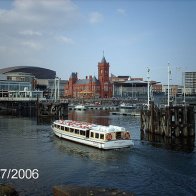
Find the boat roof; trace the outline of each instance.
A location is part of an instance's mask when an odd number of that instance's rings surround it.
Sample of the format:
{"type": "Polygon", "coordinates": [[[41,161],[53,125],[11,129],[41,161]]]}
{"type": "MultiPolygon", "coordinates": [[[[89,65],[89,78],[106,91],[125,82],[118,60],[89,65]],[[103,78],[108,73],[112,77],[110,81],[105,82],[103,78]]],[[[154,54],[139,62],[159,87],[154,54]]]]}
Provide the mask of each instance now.
{"type": "Polygon", "coordinates": [[[78,121],[66,120],[56,120],[55,122],[58,124],[68,126],[72,128],[77,128],[83,130],[89,130],[89,129],[93,130],[97,132],[105,133],[118,132],[126,131],[127,130],[123,127],[111,125],[107,126],[93,124],[91,123],[78,121]]]}

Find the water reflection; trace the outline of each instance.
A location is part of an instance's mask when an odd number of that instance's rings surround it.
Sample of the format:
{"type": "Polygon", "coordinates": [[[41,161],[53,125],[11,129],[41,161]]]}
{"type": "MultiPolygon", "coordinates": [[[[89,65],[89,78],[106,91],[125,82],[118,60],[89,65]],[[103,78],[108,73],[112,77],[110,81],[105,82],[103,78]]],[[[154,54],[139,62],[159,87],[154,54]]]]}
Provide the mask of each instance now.
{"type": "Polygon", "coordinates": [[[99,161],[114,160],[118,160],[119,158],[119,154],[123,153],[126,156],[123,156],[129,158],[126,155],[130,154],[133,149],[131,148],[118,149],[108,150],[107,151],[91,147],[77,143],[70,141],[58,138],[59,137],[54,136],[54,143],[57,148],[63,153],[67,155],[75,156],[77,157],[81,157],[85,159],[89,159],[99,161]]]}
{"type": "Polygon", "coordinates": [[[141,140],[148,141],[150,141],[152,145],[152,146],[157,147],[162,147],[168,149],[177,151],[192,152],[194,149],[195,137],[181,137],[177,138],[173,137],[168,137],[157,135],[147,132],[141,131],[141,140]]]}
{"type": "Polygon", "coordinates": [[[98,111],[73,111],[69,113],[68,118],[71,120],[81,121],[85,121],[91,123],[103,125],[108,126],[109,124],[109,120],[110,120],[109,116],[109,112],[107,111],[100,111],[102,112],[98,111]]]}

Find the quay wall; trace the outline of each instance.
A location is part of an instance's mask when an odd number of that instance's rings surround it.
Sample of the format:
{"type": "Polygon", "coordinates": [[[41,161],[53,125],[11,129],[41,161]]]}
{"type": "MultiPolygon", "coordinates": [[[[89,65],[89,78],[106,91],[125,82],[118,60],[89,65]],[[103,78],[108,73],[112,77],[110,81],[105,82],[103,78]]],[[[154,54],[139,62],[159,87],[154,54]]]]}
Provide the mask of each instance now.
{"type": "Polygon", "coordinates": [[[0,115],[9,115],[16,116],[35,117],[39,118],[46,117],[60,117],[67,118],[68,114],[68,103],[64,103],[48,101],[39,101],[38,99],[36,100],[30,100],[32,101],[26,100],[22,100],[24,101],[19,100],[15,101],[7,100],[0,100],[0,115]]]}

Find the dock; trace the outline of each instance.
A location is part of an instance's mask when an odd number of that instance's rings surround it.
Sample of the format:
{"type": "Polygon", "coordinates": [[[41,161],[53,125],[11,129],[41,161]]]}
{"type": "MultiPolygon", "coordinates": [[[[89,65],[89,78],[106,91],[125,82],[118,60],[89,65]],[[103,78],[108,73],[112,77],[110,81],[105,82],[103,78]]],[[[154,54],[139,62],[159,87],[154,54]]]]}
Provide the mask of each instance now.
{"type": "MultiPolygon", "coordinates": [[[[107,105],[109,106],[102,105],[96,106],[92,106],[86,105],[85,107],[87,108],[84,110],[115,110],[119,109],[119,106],[111,106],[107,105]]],[[[76,106],[68,105],[68,110],[76,110],[75,107],[76,106]]]]}
{"type": "Polygon", "coordinates": [[[130,116],[140,116],[140,112],[134,111],[132,112],[111,112],[109,113],[113,115],[117,115],[130,116]]]}
{"type": "Polygon", "coordinates": [[[150,108],[149,110],[142,110],[141,113],[141,130],[151,133],[160,135],[168,137],[184,137],[195,136],[195,125],[194,110],[194,106],[186,105],[167,106],[163,108],[159,108],[153,103],[151,103],[150,108]]]}

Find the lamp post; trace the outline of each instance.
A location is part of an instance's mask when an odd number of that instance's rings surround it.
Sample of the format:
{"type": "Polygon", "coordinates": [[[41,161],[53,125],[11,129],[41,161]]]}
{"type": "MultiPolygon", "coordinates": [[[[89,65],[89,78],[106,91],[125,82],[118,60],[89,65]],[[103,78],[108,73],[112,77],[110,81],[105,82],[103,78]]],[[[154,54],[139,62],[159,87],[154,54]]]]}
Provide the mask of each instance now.
{"type": "Polygon", "coordinates": [[[148,74],[147,73],[148,84],[147,91],[148,95],[148,99],[147,106],[149,111],[149,107],[150,105],[149,106],[150,98],[150,94],[149,90],[150,92],[149,85],[149,81],[150,77],[149,74],[150,70],[147,66],[147,70],[148,74]]]}
{"type": "Polygon", "coordinates": [[[170,78],[171,72],[170,68],[170,64],[168,61],[168,108],[170,104],[170,78]]]}
{"type": "MultiPolygon", "coordinates": [[[[184,105],[186,102],[186,93],[185,80],[185,71],[184,71],[183,84],[183,93],[184,91],[183,96],[184,94],[183,101],[184,105]]],[[[183,74],[183,73],[182,72],[182,74],[183,74]]]]}

